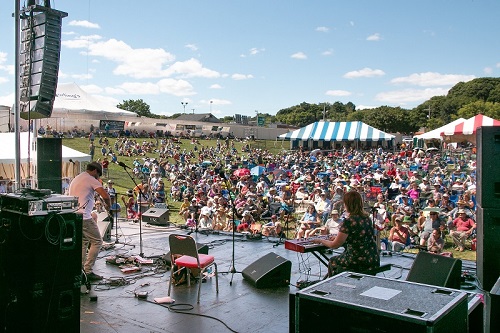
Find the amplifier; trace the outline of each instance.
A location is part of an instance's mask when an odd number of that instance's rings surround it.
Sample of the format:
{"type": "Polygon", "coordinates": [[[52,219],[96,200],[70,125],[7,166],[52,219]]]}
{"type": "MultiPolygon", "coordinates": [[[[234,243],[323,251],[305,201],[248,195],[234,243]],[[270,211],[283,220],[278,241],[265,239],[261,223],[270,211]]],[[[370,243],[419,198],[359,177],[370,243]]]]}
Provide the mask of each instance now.
{"type": "Polygon", "coordinates": [[[142,214],[142,221],[153,225],[159,225],[168,226],[169,224],[169,210],[164,208],[151,208],[142,214]]]}
{"type": "Polygon", "coordinates": [[[324,328],[325,323],[332,323],[338,332],[399,332],[403,330],[409,332],[423,332],[428,333],[443,332],[466,333],[468,329],[468,298],[467,293],[458,290],[384,278],[349,272],[345,272],[297,292],[295,296],[295,332],[317,332],[324,328]]]}
{"type": "Polygon", "coordinates": [[[0,210],[9,212],[32,216],[48,215],[50,213],[75,213],[78,209],[78,198],[73,196],[60,195],[56,194],[52,195],[48,195],[42,191],[37,191],[31,190],[29,191],[5,194],[2,194],[0,198],[0,210]]]}

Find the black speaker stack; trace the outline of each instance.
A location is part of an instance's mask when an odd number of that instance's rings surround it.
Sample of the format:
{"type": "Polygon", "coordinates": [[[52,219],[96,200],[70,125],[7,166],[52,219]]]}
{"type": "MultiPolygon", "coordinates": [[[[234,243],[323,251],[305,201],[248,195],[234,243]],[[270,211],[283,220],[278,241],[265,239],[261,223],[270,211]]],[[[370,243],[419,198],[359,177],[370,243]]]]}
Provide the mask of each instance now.
{"type": "MultiPolygon", "coordinates": [[[[52,197],[51,204],[43,206],[43,202],[50,198],[43,192],[32,190],[28,193],[0,195],[0,332],[78,332],[80,323],[80,298],[82,235],[82,216],[63,208],[68,197],[60,199],[52,197]]],[[[70,201],[68,207],[74,204],[70,201]]]]}
{"type": "Polygon", "coordinates": [[[49,189],[54,192],[60,194],[62,193],[62,138],[37,138],[37,181],[38,179],[37,188],[40,189],[49,189]]]}
{"type": "Polygon", "coordinates": [[[477,214],[477,275],[483,289],[487,291],[490,291],[500,275],[500,241],[500,174],[496,158],[500,155],[500,127],[479,127],[476,134],[477,154],[477,185],[476,192],[477,214]]]}
{"type": "Polygon", "coordinates": [[[51,116],[57,88],[61,43],[61,34],[62,18],[67,16],[67,13],[52,9],[48,7],[37,5],[25,7],[21,16],[20,78],[20,116],[24,119],[30,119],[47,118],[51,116]]]}

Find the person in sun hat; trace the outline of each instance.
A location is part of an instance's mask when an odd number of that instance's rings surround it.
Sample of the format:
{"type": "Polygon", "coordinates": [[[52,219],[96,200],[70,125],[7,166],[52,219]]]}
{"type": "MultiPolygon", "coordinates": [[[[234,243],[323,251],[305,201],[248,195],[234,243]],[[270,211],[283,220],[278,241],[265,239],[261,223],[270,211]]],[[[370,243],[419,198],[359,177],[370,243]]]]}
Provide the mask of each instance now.
{"type": "Polygon", "coordinates": [[[462,253],[465,249],[465,240],[473,233],[476,228],[476,225],[473,219],[469,218],[466,213],[464,208],[458,210],[459,217],[453,220],[453,229],[455,230],[450,231],[450,234],[456,247],[455,250],[459,250],[462,253]]]}
{"type": "Polygon", "coordinates": [[[95,204],[95,193],[101,196],[101,200],[104,204],[104,208],[109,211],[111,204],[110,196],[98,180],[102,175],[102,165],[97,162],[92,162],[87,165],[86,170],[74,178],[69,187],[69,195],[78,197],[79,208],[78,213],[83,214],[82,231],[82,267],[87,279],[91,281],[101,280],[102,276],[94,273],[93,268],[100,250],[103,242],[97,223],[92,218],[91,214],[95,204]]]}

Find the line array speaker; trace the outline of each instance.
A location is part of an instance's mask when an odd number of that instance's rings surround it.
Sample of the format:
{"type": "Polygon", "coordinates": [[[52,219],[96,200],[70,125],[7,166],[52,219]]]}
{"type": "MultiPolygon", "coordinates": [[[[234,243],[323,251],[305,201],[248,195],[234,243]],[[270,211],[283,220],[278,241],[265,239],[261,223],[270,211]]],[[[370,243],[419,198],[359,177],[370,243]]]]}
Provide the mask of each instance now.
{"type": "Polygon", "coordinates": [[[20,73],[20,117],[24,119],[32,119],[47,118],[51,116],[57,87],[61,44],[61,34],[62,18],[67,16],[67,13],[55,10],[45,7],[36,6],[37,11],[31,10],[23,14],[21,22],[20,73]]]}

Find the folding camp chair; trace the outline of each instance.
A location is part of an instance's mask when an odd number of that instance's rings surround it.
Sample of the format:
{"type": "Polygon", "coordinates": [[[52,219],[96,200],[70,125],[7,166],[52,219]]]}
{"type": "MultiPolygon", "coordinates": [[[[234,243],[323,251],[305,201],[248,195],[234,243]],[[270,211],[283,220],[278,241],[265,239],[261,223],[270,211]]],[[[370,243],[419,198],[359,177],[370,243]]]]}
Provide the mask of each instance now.
{"type": "Polygon", "coordinates": [[[206,272],[209,267],[214,266],[216,282],[216,291],[218,294],[218,276],[217,265],[214,256],[198,253],[196,242],[191,236],[172,234],[169,237],[170,250],[172,267],[176,266],[177,270],[172,269],[169,282],[168,295],[170,297],[171,288],[174,275],[183,269],[187,269],[187,276],[188,286],[190,286],[190,281],[191,269],[199,272],[197,304],[200,302],[200,296],[203,273],[206,272]]]}

